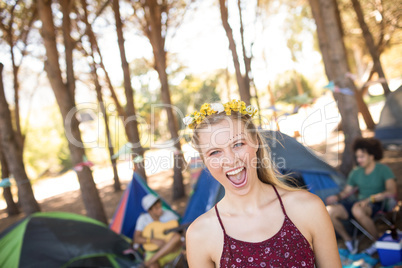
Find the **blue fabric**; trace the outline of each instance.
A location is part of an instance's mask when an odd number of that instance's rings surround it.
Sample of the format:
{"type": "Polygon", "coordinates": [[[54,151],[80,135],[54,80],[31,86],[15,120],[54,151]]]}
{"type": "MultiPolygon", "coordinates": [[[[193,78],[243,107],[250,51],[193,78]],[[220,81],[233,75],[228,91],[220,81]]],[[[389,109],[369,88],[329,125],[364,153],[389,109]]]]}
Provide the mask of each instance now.
{"type": "Polygon", "coordinates": [[[301,172],[304,182],[308,188],[309,191],[317,195],[324,201],[328,196],[333,195],[337,193],[342,190],[339,185],[336,184],[332,179],[330,175],[325,173],[309,172],[301,172]]]}
{"type": "MultiPolygon", "coordinates": [[[[125,200],[122,199],[119,204],[118,207],[125,205],[125,209],[121,232],[123,234],[130,238],[134,237],[133,236],[137,220],[140,215],[145,212],[142,206],[141,201],[143,197],[149,193],[151,193],[158,196],[158,194],[148,187],[142,177],[134,172],[132,181],[129,184],[125,191],[128,191],[129,193],[127,200],[127,204],[121,203],[125,200]]],[[[169,210],[173,212],[180,217],[177,212],[176,212],[168,205],[166,201],[159,197],[162,203],[163,208],[169,210]]]]}
{"type": "Polygon", "coordinates": [[[376,128],[375,131],[375,137],[380,140],[384,145],[389,144],[402,144],[402,127],[398,127],[396,126],[394,127],[386,127],[376,128]]]}
{"type": "Polygon", "coordinates": [[[122,233],[128,237],[132,238],[135,230],[136,222],[141,213],[143,213],[146,211],[142,207],[141,202],[142,198],[148,194],[149,190],[142,186],[139,181],[141,179],[138,174],[134,174],[134,178],[130,183],[128,187],[129,195],[127,201],[126,210],[124,216],[123,224],[122,229],[122,233]]]}
{"type": "Polygon", "coordinates": [[[184,215],[182,220],[182,224],[190,223],[196,219],[196,218],[210,209],[219,201],[222,196],[222,192],[221,191],[223,188],[219,182],[214,179],[207,169],[203,169],[199,177],[189,201],[184,215]]]}
{"type": "Polygon", "coordinates": [[[9,178],[5,178],[1,180],[0,183],[0,187],[6,188],[11,186],[11,183],[9,178]]]}
{"type": "Polygon", "coordinates": [[[358,268],[363,267],[361,268],[374,267],[379,261],[379,260],[368,255],[363,253],[353,254],[352,254],[346,249],[342,249],[342,247],[339,251],[340,256],[343,268],[358,268]]]}

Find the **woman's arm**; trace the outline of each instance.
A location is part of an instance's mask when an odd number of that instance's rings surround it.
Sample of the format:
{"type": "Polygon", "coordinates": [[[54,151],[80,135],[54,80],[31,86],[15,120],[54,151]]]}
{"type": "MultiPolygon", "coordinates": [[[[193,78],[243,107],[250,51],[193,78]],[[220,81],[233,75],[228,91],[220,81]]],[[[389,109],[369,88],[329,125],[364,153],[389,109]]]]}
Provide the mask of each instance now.
{"type": "Polygon", "coordinates": [[[339,254],[334,228],[328,213],[323,203],[319,197],[315,196],[314,197],[308,210],[308,215],[311,220],[310,228],[312,239],[313,248],[316,260],[316,267],[342,267],[339,254]]]}
{"type": "Polygon", "coordinates": [[[188,264],[190,268],[214,268],[215,266],[210,255],[208,251],[208,239],[210,239],[208,235],[205,231],[208,229],[205,226],[200,218],[191,224],[186,233],[186,248],[187,258],[188,264]]]}

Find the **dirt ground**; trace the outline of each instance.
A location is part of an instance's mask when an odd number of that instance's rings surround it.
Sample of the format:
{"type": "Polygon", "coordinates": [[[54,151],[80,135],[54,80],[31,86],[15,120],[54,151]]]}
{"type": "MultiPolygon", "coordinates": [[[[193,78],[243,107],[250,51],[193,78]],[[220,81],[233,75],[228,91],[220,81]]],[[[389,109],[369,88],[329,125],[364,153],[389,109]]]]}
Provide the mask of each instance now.
{"type": "MultiPolygon", "coordinates": [[[[39,204],[43,212],[52,211],[59,211],[75,213],[83,215],[86,214],[83,202],[82,202],[80,190],[74,190],[57,195],[38,201],[39,204]]],[[[155,190],[160,195],[179,213],[183,214],[186,207],[187,197],[172,201],[172,192],[171,187],[173,180],[173,171],[164,171],[148,177],[148,182],[151,188],[155,190]]],[[[97,186],[108,219],[111,220],[119,203],[123,193],[129,182],[128,180],[121,180],[122,187],[122,191],[114,192],[112,177],[109,181],[98,183],[97,186]]],[[[0,232],[25,216],[23,213],[19,215],[8,217],[5,208],[0,211],[0,232]]],[[[185,184],[187,196],[191,190],[188,172],[185,172],[185,184]]]]}

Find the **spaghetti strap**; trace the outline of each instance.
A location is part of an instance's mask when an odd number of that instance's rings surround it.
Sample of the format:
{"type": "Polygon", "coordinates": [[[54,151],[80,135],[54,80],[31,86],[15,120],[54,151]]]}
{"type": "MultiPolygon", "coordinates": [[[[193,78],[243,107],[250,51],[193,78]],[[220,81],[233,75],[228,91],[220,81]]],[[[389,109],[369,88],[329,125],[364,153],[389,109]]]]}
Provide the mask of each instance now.
{"type": "Polygon", "coordinates": [[[226,234],[225,229],[222,222],[217,208],[217,204],[216,203],[214,207],[215,207],[216,214],[218,218],[220,224],[224,234],[226,234]]]}
{"type": "Polygon", "coordinates": [[[281,198],[275,186],[273,184],[272,186],[275,191],[278,198],[280,202],[281,207],[285,216],[287,216],[286,210],[285,209],[281,198]]]}

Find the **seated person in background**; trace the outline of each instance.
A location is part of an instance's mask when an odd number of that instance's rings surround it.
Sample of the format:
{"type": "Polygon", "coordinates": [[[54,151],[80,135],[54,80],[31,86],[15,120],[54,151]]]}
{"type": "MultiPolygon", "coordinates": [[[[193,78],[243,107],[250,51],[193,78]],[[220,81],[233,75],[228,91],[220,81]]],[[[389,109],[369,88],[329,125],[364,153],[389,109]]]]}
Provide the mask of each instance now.
{"type": "Polygon", "coordinates": [[[172,221],[177,221],[178,217],[172,212],[167,210],[163,210],[161,200],[153,194],[149,194],[142,198],[142,206],[147,213],[144,213],[140,215],[137,221],[134,236],[134,242],[138,244],[155,244],[157,249],[153,251],[146,251],[144,266],[147,267],[154,268],[161,267],[172,260],[180,254],[181,250],[181,235],[173,231],[168,241],[153,236],[154,231],[151,231],[152,235],[150,236],[146,236],[144,231],[149,225],[157,222],[162,223],[166,223],[172,221]]]}
{"type": "MultiPolygon", "coordinates": [[[[386,165],[376,162],[382,159],[383,155],[382,145],[379,140],[372,138],[357,138],[353,145],[353,151],[359,166],[352,170],[348,177],[347,185],[341,192],[336,195],[329,196],[326,200],[327,208],[336,231],[343,239],[349,251],[356,253],[357,247],[351,237],[342,224],[342,220],[346,220],[353,216],[376,240],[379,236],[375,224],[372,218],[382,207],[382,201],[387,198],[396,196],[397,187],[394,174],[386,165]],[[352,202],[345,199],[358,190],[358,201],[352,202]]],[[[371,254],[375,253],[376,249],[374,245],[365,250],[365,253],[371,254]]]]}

